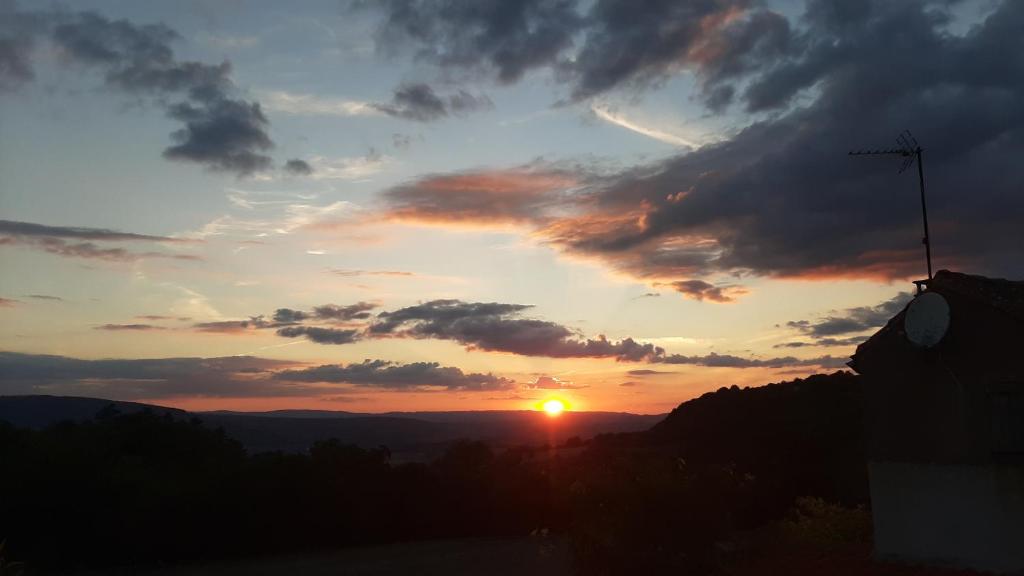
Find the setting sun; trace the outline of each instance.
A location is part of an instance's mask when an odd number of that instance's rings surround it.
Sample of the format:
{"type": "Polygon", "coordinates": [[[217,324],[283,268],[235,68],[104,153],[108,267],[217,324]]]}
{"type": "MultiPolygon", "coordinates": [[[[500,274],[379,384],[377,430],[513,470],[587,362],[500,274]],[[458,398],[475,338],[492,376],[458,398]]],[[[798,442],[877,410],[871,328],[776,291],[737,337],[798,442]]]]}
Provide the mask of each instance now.
{"type": "Polygon", "coordinates": [[[542,406],[544,411],[550,416],[556,416],[562,413],[566,408],[566,404],[562,401],[558,399],[550,399],[545,401],[542,406]]]}

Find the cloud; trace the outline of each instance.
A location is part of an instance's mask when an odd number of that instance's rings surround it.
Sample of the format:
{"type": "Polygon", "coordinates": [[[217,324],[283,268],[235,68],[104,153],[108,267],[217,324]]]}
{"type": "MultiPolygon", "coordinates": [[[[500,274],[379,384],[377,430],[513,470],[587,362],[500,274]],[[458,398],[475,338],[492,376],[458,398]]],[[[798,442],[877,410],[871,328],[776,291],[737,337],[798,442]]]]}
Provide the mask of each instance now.
{"type": "Polygon", "coordinates": [[[231,334],[247,333],[253,330],[261,328],[267,328],[270,324],[264,320],[262,316],[257,316],[246,320],[238,320],[218,321],[202,322],[193,324],[194,329],[201,332],[231,334]]]}
{"type": "Polygon", "coordinates": [[[60,356],[0,352],[0,394],[40,394],[73,395],[129,400],[188,397],[228,397],[289,396],[309,395],[315,392],[315,388],[284,384],[272,378],[274,371],[295,366],[292,362],[245,356],[205,358],[121,359],[85,360],[60,356]]]}
{"type": "Polygon", "coordinates": [[[632,381],[627,381],[619,384],[620,387],[635,387],[640,385],[641,383],[640,382],[632,381]]]}
{"type": "Polygon", "coordinates": [[[260,92],[260,99],[267,109],[272,111],[295,115],[326,116],[339,116],[343,117],[358,116],[372,116],[382,114],[369,102],[321,97],[313,95],[292,93],[283,91],[260,92]]]}
{"type": "Polygon", "coordinates": [[[302,311],[285,308],[280,308],[275,311],[272,318],[275,323],[289,324],[301,322],[309,317],[308,314],[302,311]]]}
{"type": "Polygon", "coordinates": [[[95,330],[116,331],[151,331],[166,330],[167,328],[159,326],[148,324],[134,323],[136,324],[106,324],[94,327],[95,330]]]}
{"type": "Polygon", "coordinates": [[[5,2],[0,7],[0,91],[13,90],[34,79],[35,75],[32,66],[31,55],[35,45],[36,37],[46,24],[39,15],[17,11],[13,2],[5,2]]]}
{"type": "Polygon", "coordinates": [[[396,88],[391,103],[381,104],[374,104],[375,108],[390,116],[423,122],[427,122],[447,116],[448,112],[446,104],[435,93],[429,85],[420,83],[421,84],[406,84],[396,88]]]}
{"type": "Polygon", "coordinates": [[[313,314],[316,318],[322,319],[341,320],[345,321],[350,320],[361,320],[370,318],[370,311],[378,307],[377,304],[369,302],[359,302],[355,304],[343,306],[332,304],[327,304],[314,307],[313,314]]]}
{"type": "Polygon", "coordinates": [[[381,11],[383,18],[377,33],[377,50],[392,54],[411,49],[417,59],[434,63],[449,69],[461,69],[495,74],[498,80],[507,84],[518,80],[530,69],[548,65],[557,60],[572,44],[572,35],[582,26],[582,19],[570,0],[530,0],[511,3],[498,0],[464,3],[452,0],[429,0],[412,2],[389,0],[385,2],[362,2],[357,5],[381,11]]]}
{"type": "Polygon", "coordinates": [[[152,97],[154,102],[162,106],[169,117],[181,123],[182,127],[170,135],[175,143],[162,152],[165,158],[200,163],[211,169],[245,175],[268,168],[272,160],[263,153],[273,147],[268,131],[268,122],[258,103],[240,99],[230,77],[231,67],[228,62],[214,65],[176,59],[170,44],[180,38],[175,31],[162,24],[137,25],[125,20],[110,20],[94,12],[20,12],[5,6],[0,14],[13,22],[0,28],[0,85],[22,84],[32,78],[30,51],[37,37],[43,37],[56,48],[64,62],[100,72],[107,87],[130,95],[152,97]]]}
{"type": "Polygon", "coordinates": [[[406,83],[396,88],[390,102],[371,104],[374,108],[383,113],[393,117],[422,122],[430,122],[447,116],[451,113],[458,115],[494,108],[490,98],[485,95],[474,95],[462,89],[446,98],[436,94],[430,85],[423,83],[406,83]]]}
{"type": "Polygon", "coordinates": [[[421,362],[402,364],[387,361],[366,359],[362,362],[345,365],[325,365],[297,370],[287,370],[277,373],[275,377],[280,380],[310,382],[345,383],[360,387],[376,388],[394,390],[417,390],[433,388],[443,388],[450,391],[469,391],[506,390],[514,388],[514,381],[491,374],[465,373],[454,367],[443,367],[435,362],[421,362]]]}
{"type": "Polygon", "coordinates": [[[461,89],[449,97],[449,107],[452,113],[458,115],[463,115],[474,112],[493,109],[494,105],[490,98],[484,94],[474,95],[461,89]]]}
{"type": "Polygon", "coordinates": [[[650,360],[654,362],[669,364],[680,364],[710,367],[745,368],[779,368],[793,366],[818,366],[824,368],[840,368],[845,366],[849,358],[845,358],[829,356],[821,356],[813,358],[800,359],[790,356],[763,359],[759,358],[748,358],[725,354],[712,353],[705,355],[695,355],[691,356],[676,354],[666,355],[650,360]]]}
{"type": "Polygon", "coordinates": [[[329,158],[321,156],[313,156],[309,158],[308,164],[312,170],[307,176],[315,180],[361,180],[381,172],[394,162],[393,158],[382,153],[371,147],[364,156],[329,158]]]}
{"type": "Polygon", "coordinates": [[[40,294],[29,294],[24,296],[35,300],[52,301],[62,301],[64,299],[56,296],[40,294]]]}
{"type": "Polygon", "coordinates": [[[313,342],[321,344],[326,344],[339,345],[351,343],[361,339],[359,330],[327,328],[310,326],[289,326],[287,327],[279,328],[276,333],[280,336],[289,338],[304,337],[313,342]]]}
{"type": "Polygon", "coordinates": [[[384,270],[362,270],[340,269],[334,269],[330,271],[333,274],[345,277],[374,276],[409,277],[417,275],[415,273],[406,271],[384,270]]]}
{"type": "Polygon", "coordinates": [[[668,77],[687,69],[697,75],[702,100],[713,110],[720,110],[730,103],[740,76],[792,52],[796,40],[785,17],[760,7],[752,9],[749,0],[704,0],[692,2],[650,1],[639,11],[630,0],[603,0],[596,2],[577,2],[570,0],[525,0],[511,4],[497,0],[465,4],[449,0],[422,0],[415,2],[396,1],[358,4],[376,9],[382,16],[376,39],[378,50],[391,55],[411,52],[417,60],[429,62],[446,70],[494,78],[504,85],[518,81],[530,70],[546,69],[569,88],[570,99],[578,101],[619,88],[641,88],[662,83],[668,77]]]}
{"type": "MultiPolygon", "coordinates": [[[[200,331],[229,334],[246,334],[261,329],[276,329],[276,335],[287,338],[303,338],[319,344],[343,345],[369,339],[403,338],[449,340],[464,345],[466,349],[555,358],[611,358],[621,362],[642,362],[743,368],[793,366],[841,366],[845,360],[828,356],[806,359],[787,357],[766,359],[748,358],[712,353],[705,356],[687,356],[666,353],[664,349],[649,342],[640,342],[628,337],[615,341],[603,335],[587,338],[567,327],[554,322],[522,317],[533,305],[488,302],[468,302],[447,298],[371,315],[378,304],[366,301],[344,306],[326,304],[307,311],[284,308],[277,309],[269,322],[261,315],[245,320],[217,321],[194,324],[193,328],[200,331]],[[311,325],[326,322],[335,326],[311,325]]],[[[548,376],[533,382],[534,386],[561,382],[548,376]]],[[[653,370],[635,370],[628,373],[635,376],[661,373],[653,370]]],[[[559,387],[572,388],[571,383],[559,383],[559,387]]]]}
{"type": "MultiPolygon", "coordinates": [[[[384,193],[391,214],[442,223],[491,225],[512,221],[529,226],[537,239],[572,256],[596,260],[617,271],[644,280],[707,279],[715,275],[754,275],[779,278],[854,278],[892,281],[922,275],[921,222],[914,174],[896,174],[899,163],[846,157],[848,148],[894,144],[894,135],[909,125],[924,147],[933,253],[939,266],[965,268],[992,275],[1009,276],[1022,274],[1024,231],[1013,216],[1024,212],[1024,200],[1012,175],[1024,150],[1024,85],[1018,81],[1024,69],[1024,41],[1014,28],[1024,24],[1024,5],[1009,0],[994,4],[992,13],[963,35],[948,33],[949,7],[943,3],[866,1],[853,8],[812,0],[787,42],[780,41],[782,26],[774,16],[755,16],[761,9],[729,10],[743,3],[665,2],[643,11],[615,1],[593,3],[595,36],[586,35],[567,74],[581,95],[636,81],[656,81],[685,49],[684,65],[697,65],[712,86],[735,85],[735,99],[753,113],[750,124],[728,139],[695,150],[611,173],[575,172],[583,180],[570,196],[553,186],[499,209],[450,196],[434,185],[446,175],[432,175],[384,193]],[[779,48],[760,50],[758,41],[734,55],[715,37],[751,34],[779,48]],[[712,32],[698,31],[703,20],[712,32]]],[[[455,18],[442,11],[428,14],[420,2],[412,12],[428,19],[455,18]]],[[[471,27],[444,42],[456,43],[479,28],[471,27]]],[[[487,170],[472,175],[485,180],[487,170]]]]}
{"type": "Polygon", "coordinates": [[[668,374],[672,372],[661,371],[649,369],[637,369],[635,370],[630,370],[626,373],[631,376],[646,376],[653,375],[668,374]]]}
{"type": "Polygon", "coordinates": [[[283,168],[286,173],[297,176],[308,176],[313,174],[314,170],[310,164],[303,160],[299,159],[290,159],[285,164],[283,168]]]}
{"type": "Polygon", "coordinates": [[[876,305],[854,307],[846,309],[841,312],[823,317],[816,320],[806,320],[790,321],[786,323],[787,327],[793,328],[811,337],[817,338],[816,345],[842,345],[852,343],[858,343],[863,338],[836,339],[835,336],[860,333],[880,327],[903,309],[912,298],[911,294],[907,292],[902,292],[890,299],[876,305]]]}
{"type": "Polygon", "coordinates": [[[567,170],[537,165],[498,170],[477,170],[444,175],[431,175],[409,183],[390,188],[383,195],[390,218],[422,222],[507,223],[525,223],[542,221],[568,201],[574,189],[582,184],[582,176],[567,170]]]}
{"type": "Polygon", "coordinates": [[[21,303],[18,300],[14,299],[0,297],[0,307],[14,307],[21,303]]]}
{"type": "Polygon", "coordinates": [[[577,389],[587,387],[584,385],[574,385],[573,382],[561,380],[555,377],[549,376],[539,376],[535,381],[528,383],[528,388],[534,389],[551,390],[577,389]]]}
{"type": "Polygon", "coordinates": [[[631,121],[622,116],[607,106],[595,103],[591,105],[591,111],[599,118],[612,124],[668,144],[690,148],[697,148],[701,145],[694,140],[658,129],[644,126],[631,121]]]}
{"type": "Polygon", "coordinates": [[[95,242],[144,242],[178,244],[195,242],[192,240],[170,237],[121,232],[107,229],[82,227],[52,226],[18,221],[0,220],[0,245],[14,245],[30,247],[60,256],[115,261],[132,261],[148,258],[166,258],[182,260],[201,260],[197,255],[148,251],[144,252],[133,252],[120,247],[101,247],[95,242]]]}
{"type": "Polygon", "coordinates": [[[436,300],[422,304],[379,314],[367,331],[374,337],[389,336],[454,340],[470,349],[501,352],[530,356],[543,356],[561,358],[614,358],[621,361],[639,361],[658,355],[662,350],[650,344],[639,343],[630,338],[612,342],[602,335],[592,339],[579,338],[572,330],[553,322],[518,317],[521,313],[532,307],[527,305],[493,303],[470,303],[457,300],[436,300]]]}
{"type": "Polygon", "coordinates": [[[746,294],[746,290],[738,286],[716,286],[705,281],[693,279],[694,280],[682,280],[666,283],[678,292],[690,298],[700,301],[707,300],[720,303],[734,302],[734,295],[746,294]]]}
{"type": "Polygon", "coordinates": [[[32,236],[103,241],[131,241],[176,242],[189,242],[189,240],[171,237],[120,232],[107,229],[79,227],[57,226],[50,226],[26,222],[0,220],[0,234],[14,236],[32,236]]]}

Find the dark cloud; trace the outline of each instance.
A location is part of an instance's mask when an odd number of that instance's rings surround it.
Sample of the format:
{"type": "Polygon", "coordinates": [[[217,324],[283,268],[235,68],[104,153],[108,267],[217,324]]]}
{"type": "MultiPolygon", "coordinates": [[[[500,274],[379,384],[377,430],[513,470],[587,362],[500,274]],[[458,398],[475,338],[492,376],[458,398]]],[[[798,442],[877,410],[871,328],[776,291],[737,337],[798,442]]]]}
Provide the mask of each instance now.
{"type": "Polygon", "coordinates": [[[164,150],[163,154],[167,159],[191,161],[204,164],[209,168],[246,175],[269,168],[271,162],[270,158],[259,153],[272,147],[272,142],[266,132],[268,123],[258,104],[239,100],[224,99],[197,105],[181,102],[167,109],[169,116],[184,123],[185,127],[170,135],[178,144],[164,150]]]}
{"type": "Polygon", "coordinates": [[[312,311],[305,311],[286,308],[278,308],[268,321],[263,315],[253,316],[246,320],[211,321],[192,324],[196,331],[227,334],[243,334],[262,329],[277,329],[277,335],[290,338],[304,337],[314,342],[324,344],[346,344],[362,339],[362,326],[355,324],[359,329],[339,329],[335,327],[308,326],[302,323],[309,321],[324,320],[337,324],[342,322],[367,320],[371,317],[370,310],[376,308],[377,304],[366,302],[359,302],[355,304],[344,306],[329,304],[314,307],[312,311]]]}
{"type": "Polygon", "coordinates": [[[710,367],[745,368],[777,368],[797,366],[818,366],[824,368],[840,368],[846,365],[849,359],[831,356],[821,356],[813,358],[801,359],[790,356],[764,359],[758,358],[748,358],[725,354],[712,353],[705,355],[697,355],[691,356],[676,354],[662,356],[651,361],[668,364],[680,364],[710,367]]]}
{"type": "Polygon", "coordinates": [[[578,100],[596,95],[621,86],[642,87],[658,84],[671,75],[687,69],[695,72],[700,83],[702,100],[713,110],[719,110],[729,103],[734,88],[724,82],[787,52],[790,42],[790,29],[785,18],[764,9],[750,9],[751,2],[744,0],[700,0],[688,2],[661,0],[646,3],[641,11],[630,0],[598,0],[589,13],[587,34],[571,65],[563,67],[572,83],[571,92],[573,99],[578,100]]]}
{"type": "Polygon", "coordinates": [[[313,342],[321,344],[326,344],[339,345],[351,343],[361,339],[359,330],[326,328],[311,326],[289,326],[287,327],[279,328],[276,333],[280,336],[289,338],[304,337],[313,342]]]}
{"type": "Polygon", "coordinates": [[[700,301],[708,300],[721,303],[734,302],[734,294],[740,294],[745,293],[745,290],[739,287],[730,285],[726,286],[716,286],[705,281],[693,279],[691,280],[682,280],[666,283],[678,292],[690,298],[700,301]]]}
{"type": "Polygon", "coordinates": [[[359,2],[361,6],[382,10],[384,18],[377,35],[377,48],[387,53],[394,53],[411,46],[417,59],[434,63],[447,68],[493,73],[503,84],[519,80],[529,69],[550,65],[561,57],[564,51],[572,46],[572,36],[584,23],[572,0],[482,0],[471,2],[452,0],[389,0],[385,2],[359,2]]]}
{"type": "Polygon", "coordinates": [[[297,323],[309,318],[308,314],[302,311],[285,308],[280,308],[275,311],[272,318],[275,323],[288,324],[297,323]]]}
{"type": "Polygon", "coordinates": [[[184,239],[162,236],[148,235],[122,232],[106,229],[81,227],[51,226],[26,222],[0,220],[0,235],[9,236],[65,238],[85,240],[104,241],[148,241],[178,243],[191,241],[184,239]]]}
{"type": "Polygon", "coordinates": [[[170,45],[180,37],[175,31],[161,24],[137,25],[125,20],[111,20],[93,12],[21,12],[6,8],[0,14],[15,23],[0,25],[0,84],[15,84],[32,79],[30,51],[36,37],[44,37],[56,47],[64,62],[99,71],[108,87],[132,95],[152,97],[155,102],[165,107],[168,116],[185,125],[170,136],[176,143],[163,152],[168,159],[196,162],[213,169],[245,175],[268,168],[272,161],[263,153],[274,146],[268,134],[268,122],[257,103],[239,98],[230,76],[231,66],[226,62],[216,65],[177,60],[170,45]]]}
{"type": "Polygon", "coordinates": [[[298,370],[286,370],[276,374],[277,379],[308,382],[344,383],[356,386],[398,390],[411,390],[440,387],[449,390],[476,391],[491,390],[505,390],[514,388],[514,381],[493,374],[465,373],[454,367],[443,367],[435,362],[421,362],[401,364],[380,360],[367,360],[360,363],[346,365],[326,365],[298,370]]]}
{"type": "Polygon", "coordinates": [[[449,97],[449,105],[451,112],[457,115],[462,115],[474,112],[493,109],[494,105],[490,98],[486,94],[474,95],[461,89],[449,97]]]}
{"type": "Polygon", "coordinates": [[[166,330],[167,328],[157,325],[134,323],[136,324],[106,324],[94,327],[98,330],[113,331],[151,331],[166,330]]]}
{"type": "Polygon", "coordinates": [[[287,396],[307,395],[315,392],[313,388],[286,384],[272,379],[273,371],[294,366],[291,362],[244,356],[209,358],[124,359],[84,360],[60,356],[23,354],[0,351],[0,394],[46,394],[87,396],[126,400],[153,399],[192,396],[220,397],[287,396]]]}
{"type": "Polygon", "coordinates": [[[630,370],[626,373],[631,376],[643,376],[665,374],[671,373],[672,372],[661,371],[649,369],[638,369],[634,370],[630,370]]]}
{"type": "Polygon", "coordinates": [[[44,27],[45,23],[42,18],[34,14],[19,12],[13,2],[2,2],[0,6],[0,91],[14,89],[34,79],[34,74],[31,61],[31,54],[35,44],[35,38],[44,27]]]}
{"type": "MultiPolygon", "coordinates": [[[[429,122],[446,117],[449,113],[461,116],[478,111],[493,109],[493,104],[489,97],[483,94],[473,95],[462,88],[446,98],[437,94],[430,85],[423,83],[405,83],[395,89],[391,101],[387,103],[374,103],[373,107],[389,116],[421,122],[429,122]]],[[[400,140],[395,139],[396,148],[400,140]]],[[[408,138],[403,143],[408,146],[408,138]]]]}
{"type": "Polygon", "coordinates": [[[62,301],[64,299],[56,296],[40,294],[29,294],[24,296],[35,300],[54,301],[62,301]]]}
{"type": "Polygon", "coordinates": [[[492,303],[470,303],[457,300],[436,300],[419,305],[379,314],[367,332],[378,337],[385,335],[416,338],[430,338],[456,341],[470,349],[505,352],[529,356],[615,358],[621,361],[639,361],[660,353],[661,349],[650,344],[640,343],[628,338],[618,341],[612,341],[603,336],[592,339],[584,339],[568,328],[552,322],[518,317],[520,313],[532,307],[527,305],[492,303]]]}
{"type": "MultiPolygon", "coordinates": [[[[542,240],[574,256],[596,259],[635,278],[669,282],[725,274],[796,278],[839,278],[904,279],[923,275],[920,210],[914,171],[897,175],[898,160],[848,158],[849,148],[891,146],[898,131],[910,126],[924,147],[933,253],[939,266],[965,268],[996,276],[1015,276],[1023,272],[1024,229],[1018,222],[1024,203],[1015,175],[1024,147],[1024,51],[1024,4],[1013,1],[994,2],[992,13],[961,36],[948,32],[949,5],[922,1],[840,3],[809,1],[795,38],[766,63],[725,67],[736,77],[737,96],[749,109],[771,111],[723,142],[613,174],[589,175],[576,193],[567,196],[554,187],[530,196],[528,201],[490,207],[449,201],[435,184],[445,176],[433,175],[384,194],[395,216],[436,221],[488,223],[514,221],[531,224],[542,240]],[[532,206],[557,206],[540,212],[532,206]]],[[[642,39],[635,54],[630,42],[608,39],[608,46],[622,46],[623,70],[636,79],[634,58],[656,63],[660,55],[646,55],[642,39]]],[[[642,31],[648,10],[623,10],[624,26],[642,31]]],[[[679,12],[699,10],[709,2],[672,3],[679,12]]],[[[729,27],[748,21],[755,10],[721,25],[729,27]]],[[[598,1],[594,10],[611,10],[617,3],[598,1]]],[[[594,68],[593,78],[612,77],[602,73],[604,65],[594,68]]],[[[605,85],[595,80],[585,92],[605,85]]],[[[768,31],[777,25],[760,23],[768,31]]]]}
{"type": "Polygon", "coordinates": [[[794,51],[798,42],[785,17],[762,8],[753,8],[748,0],[647,1],[640,10],[631,0],[601,0],[591,3],[568,0],[494,0],[466,3],[449,0],[396,1],[384,3],[361,3],[384,13],[376,44],[383,53],[395,54],[411,48],[417,59],[431,62],[448,71],[457,70],[494,77],[501,83],[515,82],[531,69],[545,68],[553,71],[556,79],[569,85],[571,98],[577,101],[621,87],[637,88],[661,83],[664,79],[683,70],[693,71],[699,79],[701,98],[712,110],[721,110],[731,102],[735,91],[732,83],[748,73],[794,51]]]}
{"type": "Polygon", "coordinates": [[[653,298],[660,297],[660,293],[650,292],[649,293],[645,293],[641,295],[637,296],[632,299],[636,300],[638,299],[653,298]]]}
{"type": "Polygon", "coordinates": [[[166,258],[182,260],[201,260],[196,255],[148,251],[144,252],[135,252],[119,247],[108,247],[100,246],[95,242],[144,242],[167,243],[187,243],[193,241],[171,237],[129,233],[97,228],[53,226],[24,222],[0,220],[0,245],[14,245],[30,247],[60,256],[115,261],[133,261],[146,258],[166,258]]]}
{"type": "Polygon", "coordinates": [[[314,171],[311,165],[306,161],[299,159],[289,159],[284,165],[283,169],[289,174],[297,176],[307,176],[312,175],[314,171]]]}
{"type": "Polygon", "coordinates": [[[787,322],[787,326],[810,336],[818,338],[818,345],[840,345],[846,343],[859,343],[859,338],[844,339],[826,338],[841,335],[860,333],[875,329],[883,325],[905,307],[912,297],[911,293],[901,293],[884,302],[873,306],[864,306],[849,308],[839,313],[827,316],[813,321],[803,320],[787,322]]]}
{"type": "Polygon", "coordinates": [[[374,104],[375,108],[391,116],[423,122],[433,121],[448,115],[447,105],[434,91],[431,86],[421,83],[415,84],[404,84],[396,89],[390,103],[374,104]]]}
{"type": "Polygon", "coordinates": [[[641,383],[639,382],[631,381],[627,381],[619,384],[619,386],[624,387],[635,387],[640,385],[641,383]]]}
{"type": "Polygon", "coordinates": [[[851,346],[861,344],[866,338],[866,336],[854,336],[845,338],[835,338],[829,337],[823,338],[819,338],[813,341],[794,341],[777,344],[772,347],[777,348],[799,348],[817,346],[851,346]]]}
{"type": "Polygon", "coordinates": [[[794,341],[790,342],[787,342],[774,345],[773,348],[799,348],[811,346],[814,346],[815,344],[811,342],[799,341],[794,341]]]}
{"type": "Polygon", "coordinates": [[[821,338],[816,341],[817,344],[821,346],[847,346],[858,345],[866,340],[867,336],[852,336],[854,337],[840,338],[821,338]]]}
{"type": "Polygon", "coordinates": [[[370,311],[377,308],[377,304],[369,302],[359,302],[355,304],[343,306],[332,304],[328,304],[314,307],[313,314],[316,318],[321,319],[340,320],[344,321],[351,320],[362,320],[370,318],[370,311]]]}
{"type": "Polygon", "coordinates": [[[203,332],[232,334],[241,333],[245,333],[256,329],[269,327],[270,323],[264,320],[262,316],[256,316],[247,320],[215,321],[192,324],[194,329],[203,332]]]}

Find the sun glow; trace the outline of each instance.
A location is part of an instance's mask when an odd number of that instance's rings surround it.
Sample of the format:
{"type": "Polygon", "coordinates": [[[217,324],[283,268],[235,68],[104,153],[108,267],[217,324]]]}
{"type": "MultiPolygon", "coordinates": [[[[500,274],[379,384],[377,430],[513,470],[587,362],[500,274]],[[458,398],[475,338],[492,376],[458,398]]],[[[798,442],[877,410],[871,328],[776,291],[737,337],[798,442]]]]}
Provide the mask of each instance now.
{"type": "Polygon", "coordinates": [[[562,400],[556,399],[550,399],[543,402],[542,409],[550,416],[557,416],[566,410],[567,406],[562,400]]]}

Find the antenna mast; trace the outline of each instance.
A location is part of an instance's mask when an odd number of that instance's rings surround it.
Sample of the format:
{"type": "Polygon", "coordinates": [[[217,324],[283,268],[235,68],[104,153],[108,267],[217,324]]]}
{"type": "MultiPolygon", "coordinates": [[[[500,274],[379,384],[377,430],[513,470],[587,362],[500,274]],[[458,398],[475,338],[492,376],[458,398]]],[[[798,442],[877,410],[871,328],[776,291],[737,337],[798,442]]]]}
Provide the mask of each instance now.
{"type": "MultiPolygon", "coordinates": [[[[924,234],[923,238],[926,254],[928,280],[932,280],[932,269],[929,233],[924,181],[922,155],[923,150],[909,130],[904,130],[897,138],[898,148],[850,151],[849,156],[871,156],[894,155],[904,157],[904,161],[899,171],[901,174],[916,161],[918,170],[924,234]]],[[[920,293],[921,287],[920,282],[915,282],[920,293]]]]}

